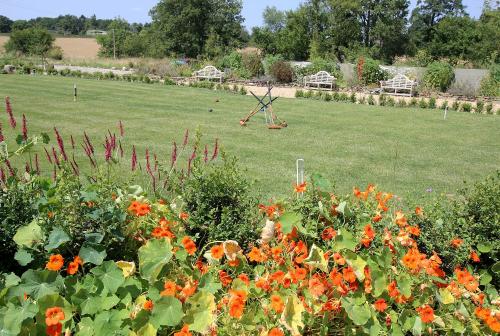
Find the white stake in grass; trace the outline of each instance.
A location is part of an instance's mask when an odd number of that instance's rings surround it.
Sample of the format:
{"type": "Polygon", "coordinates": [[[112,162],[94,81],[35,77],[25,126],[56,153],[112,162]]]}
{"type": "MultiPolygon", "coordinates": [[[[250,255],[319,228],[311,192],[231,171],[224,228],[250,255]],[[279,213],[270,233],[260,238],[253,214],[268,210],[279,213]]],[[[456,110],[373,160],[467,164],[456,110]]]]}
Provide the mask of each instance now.
{"type": "MultiPolygon", "coordinates": [[[[304,159],[297,159],[296,164],[296,185],[299,185],[304,183],[304,159]]],[[[302,193],[297,193],[297,196],[300,197],[302,196],[302,193]]]]}
{"type": "Polygon", "coordinates": [[[448,106],[445,107],[444,116],[444,120],[448,119],[447,118],[448,106]]]}
{"type": "Polygon", "coordinates": [[[74,102],[78,101],[77,100],[77,87],[75,83],[74,85],[74,102]]]}

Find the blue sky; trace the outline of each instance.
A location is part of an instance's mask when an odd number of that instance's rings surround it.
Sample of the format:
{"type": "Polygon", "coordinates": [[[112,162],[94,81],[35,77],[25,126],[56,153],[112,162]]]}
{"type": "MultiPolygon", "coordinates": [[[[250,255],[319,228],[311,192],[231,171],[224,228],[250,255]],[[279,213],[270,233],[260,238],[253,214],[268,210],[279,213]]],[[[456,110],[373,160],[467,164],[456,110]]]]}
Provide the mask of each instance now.
{"type": "MultiPolygon", "coordinates": [[[[95,13],[98,18],[112,18],[120,16],[130,21],[137,22],[145,22],[149,21],[148,11],[157,3],[157,0],[87,0],[83,1],[63,0],[0,0],[0,15],[4,15],[13,19],[26,19],[41,16],[47,16],[52,17],[64,14],[84,15],[89,16],[95,13]]],[[[262,21],[262,11],[267,6],[275,6],[281,9],[292,9],[297,7],[303,0],[243,0],[244,4],[243,15],[246,18],[245,25],[249,27],[260,25],[262,21]]],[[[481,14],[483,0],[463,0],[469,13],[476,17],[481,14]]],[[[412,0],[412,3],[416,3],[416,0],[412,0]]]]}

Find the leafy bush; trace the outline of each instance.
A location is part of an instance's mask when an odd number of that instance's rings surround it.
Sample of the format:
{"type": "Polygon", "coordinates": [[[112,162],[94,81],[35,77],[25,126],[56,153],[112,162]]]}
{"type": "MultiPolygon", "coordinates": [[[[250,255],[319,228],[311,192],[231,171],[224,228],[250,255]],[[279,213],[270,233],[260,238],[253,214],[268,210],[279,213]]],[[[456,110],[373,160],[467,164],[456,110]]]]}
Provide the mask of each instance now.
{"type": "Polygon", "coordinates": [[[458,101],[454,101],[452,105],[452,110],[457,111],[460,109],[460,103],[458,101]]]}
{"type": "Polygon", "coordinates": [[[428,104],[425,98],[421,98],[418,105],[419,105],[419,107],[424,109],[428,108],[428,104]]]}
{"type": "Polygon", "coordinates": [[[468,103],[463,103],[461,107],[461,111],[463,112],[470,113],[472,110],[472,104],[468,103]]]}
{"type": "Polygon", "coordinates": [[[355,92],[352,92],[350,96],[350,102],[352,103],[356,103],[357,99],[356,94],[355,92]]]}
{"type": "Polygon", "coordinates": [[[313,94],[314,93],[310,90],[308,90],[304,92],[303,97],[306,98],[311,98],[313,94]]]}
{"type": "Polygon", "coordinates": [[[365,105],[366,103],[366,98],[365,96],[361,96],[358,100],[359,104],[365,105]]]}
{"type": "Polygon", "coordinates": [[[269,76],[273,75],[272,74],[271,70],[274,64],[278,62],[283,62],[284,60],[284,58],[280,55],[273,55],[270,54],[266,55],[262,62],[264,69],[265,74],[269,76]]]}
{"type": "Polygon", "coordinates": [[[185,182],[182,188],[182,197],[185,203],[185,209],[190,215],[190,222],[188,228],[190,234],[198,237],[200,242],[217,241],[231,239],[246,243],[255,239],[256,219],[255,206],[257,202],[250,193],[249,187],[250,185],[234,158],[223,157],[222,163],[206,166],[200,163],[195,165],[190,176],[185,182]]]}
{"type": "Polygon", "coordinates": [[[303,98],[304,96],[304,91],[300,89],[298,89],[297,91],[296,89],[295,96],[297,98],[303,98]]]}
{"type": "Polygon", "coordinates": [[[448,101],[443,101],[440,107],[440,109],[445,110],[448,106],[448,101]]]}
{"type": "Polygon", "coordinates": [[[47,57],[56,60],[62,60],[63,58],[63,51],[61,47],[57,46],[55,46],[50,49],[47,54],[47,57]]]}
{"type": "Polygon", "coordinates": [[[403,108],[407,106],[407,103],[405,99],[399,99],[397,103],[398,108],[399,107],[402,107],[403,108]]]}
{"type": "Polygon", "coordinates": [[[368,100],[367,98],[368,105],[375,105],[375,100],[373,96],[374,95],[369,95],[368,100]]]}
{"type": "Polygon", "coordinates": [[[284,61],[279,61],[274,63],[273,63],[270,69],[270,73],[271,75],[277,82],[282,83],[291,83],[293,80],[294,73],[293,69],[289,63],[284,61]]]}
{"type": "Polygon", "coordinates": [[[386,105],[387,95],[383,94],[382,93],[379,97],[379,104],[380,106],[384,106],[386,105]]]}
{"type": "Polygon", "coordinates": [[[494,104],[490,103],[486,105],[486,113],[489,114],[493,114],[493,105],[494,104]]]}
{"type": "Polygon", "coordinates": [[[361,79],[362,83],[366,85],[373,84],[378,84],[379,82],[388,78],[388,73],[380,68],[380,63],[377,61],[370,58],[366,58],[362,66],[361,73],[361,79]]]}
{"type": "Polygon", "coordinates": [[[387,106],[394,107],[396,104],[395,99],[392,97],[388,97],[386,103],[387,106]]]}
{"type": "Polygon", "coordinates": [[[430,89],[439,90],[442,92],[446,92],[454,80],[455,76],[453,67],[449,63],[441,62],[433,62],[428,66],[423,78],[426,87],[430,89]]]}
{"type": "Polygon", "coordinates": [[[475,112],[478,113],[483,113],[484,107],[485,105],[483,101],[479,100],[478,100],[476,104],[475,112]]]}
{"type": "Polygon", "coordinates": [[[428,100],[428,108],[433,109],[437,108],[436,107],[436,98],[432,97],[428,100]]]}
{"type": "Polygon", "coordinates": [[[412,107],[416,107],[418,104],[418,100],[416,98],[412,98],[408,104],[408,106],[412,107]]]}
{"type": "Polygon", "coordinates": [[[248,78],[252,78],[257,76],[263,73],[263,69],[262,60],[261,56],[257,53],[243,53],[242,58],[242,64],[245,70],[246,70],[248,74],[248,78]]]}
{"type": "Polygon", "coordinates": [[[489,73],[486,77],[482,79],[480,89],[480,94],[484,96],[493,97],[500,97],[500,64],[494,64],[490,69],[489,73]]]}
{"type": "Polygon", "coordinates": [[[323,99],[326,101],[331,101],[332,99],[332,95],[330,93],[326,93],[323,95],[323,99]]]}
{"type": "Polygon", "coordinates": [[[4,46],[6,51],[11,52],[20,53],[26,55],[35,55],[39,56],[46,55],[51,48],[55,39],[46,29],[36,28],[30,28],[19,30],[14,30],[10,35],[9,41],[4,46]]]}

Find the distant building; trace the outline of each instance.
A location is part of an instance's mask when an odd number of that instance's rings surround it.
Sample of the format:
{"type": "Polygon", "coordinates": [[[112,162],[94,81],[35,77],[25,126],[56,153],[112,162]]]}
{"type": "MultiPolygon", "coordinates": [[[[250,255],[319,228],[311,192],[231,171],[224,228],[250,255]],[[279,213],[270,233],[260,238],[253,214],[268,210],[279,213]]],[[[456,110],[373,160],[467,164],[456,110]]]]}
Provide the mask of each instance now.
{"type": "Polygon", "coordinates": [[[87,36],[92,36],[103,35],[107,35],[107,31],[99,30],[87,30],[86,33],[87,36]]]}

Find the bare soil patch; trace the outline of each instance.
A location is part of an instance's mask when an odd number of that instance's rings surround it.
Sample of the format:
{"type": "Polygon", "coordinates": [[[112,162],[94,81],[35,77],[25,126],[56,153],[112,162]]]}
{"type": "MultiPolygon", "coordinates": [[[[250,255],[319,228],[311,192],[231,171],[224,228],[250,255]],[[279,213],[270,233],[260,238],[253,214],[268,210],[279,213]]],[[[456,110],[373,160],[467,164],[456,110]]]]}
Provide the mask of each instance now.
{"type": "MultiPolygon", "coordinates": [[[[99,49],[99,46],[95,38],[63,37],[65,38],[56,38],[55,42],[54,44],[62,48],[65,58],[90,59],[97,58],[99,49]]],[[[4,51],[3,45],[8,41],[9,37],[7,36],[0,36],[0,52],[4,51]]]]}

